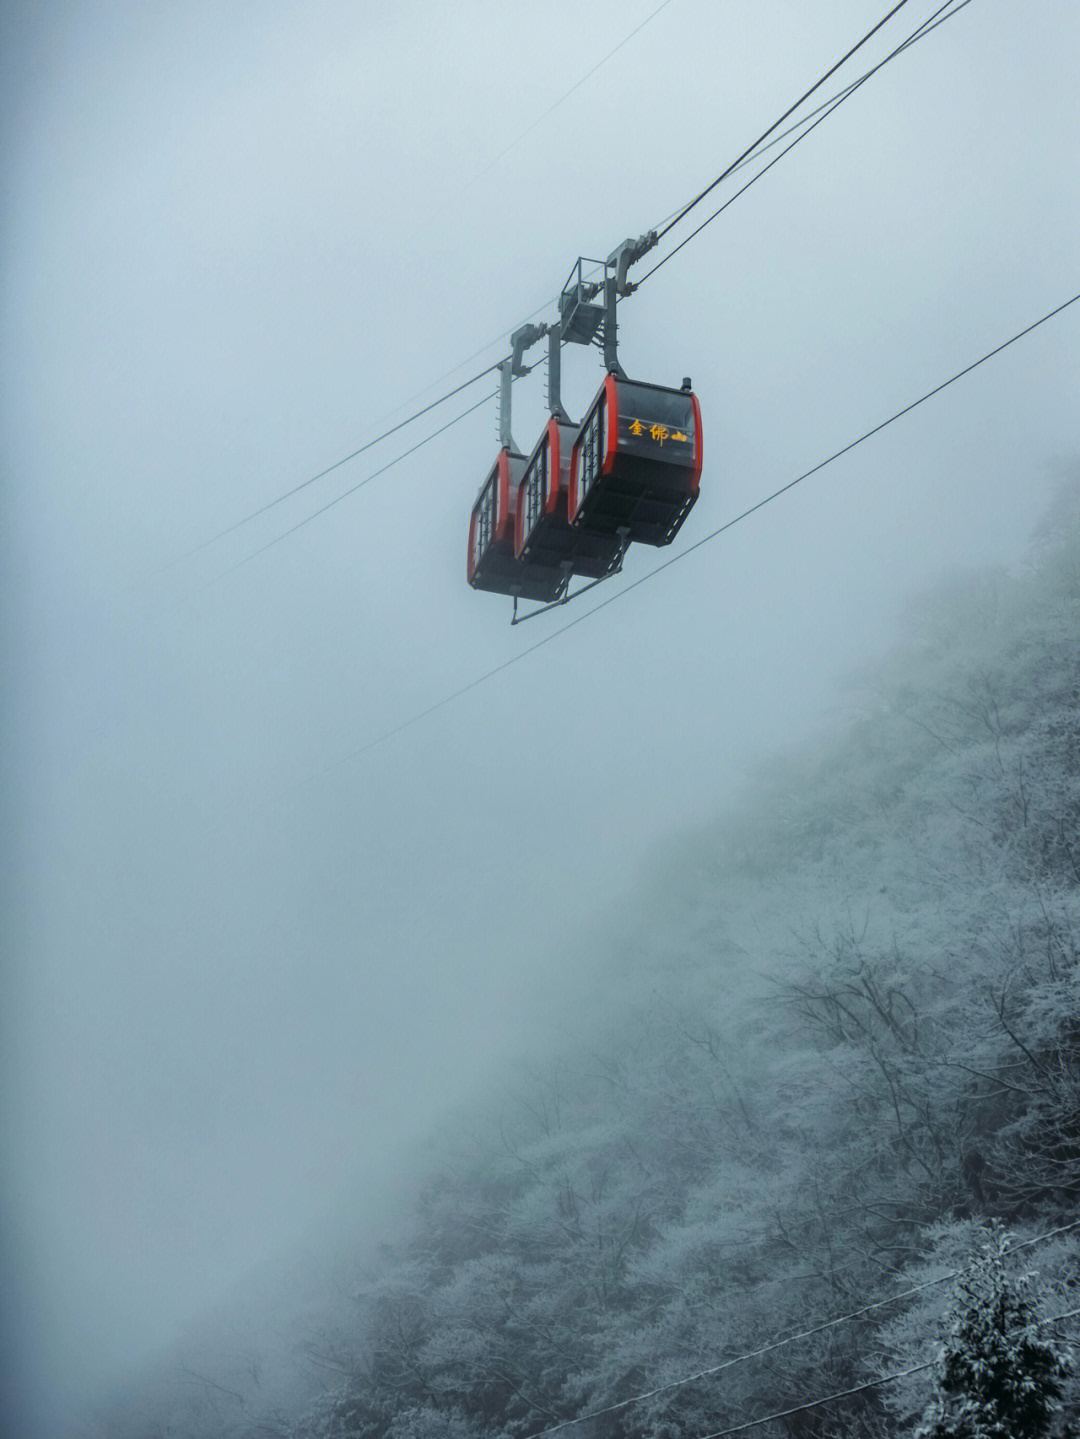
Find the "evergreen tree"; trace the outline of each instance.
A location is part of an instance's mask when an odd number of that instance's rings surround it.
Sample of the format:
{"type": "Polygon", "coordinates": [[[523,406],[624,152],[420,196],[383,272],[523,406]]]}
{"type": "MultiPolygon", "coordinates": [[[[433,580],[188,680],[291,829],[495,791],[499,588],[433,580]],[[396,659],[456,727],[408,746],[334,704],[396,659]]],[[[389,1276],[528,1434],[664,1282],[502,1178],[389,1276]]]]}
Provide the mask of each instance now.
{"type": "Polygon", "coordinates": [[[938,1366],[938,1395],[915,1439],[1051,1439],[1060,1412],[1063,1383],[1069,1372],[1069,1362],[1037,1334],[1028,1277],[1010,1278],[1005,1263],[1007,1248],[1000,1225],[993,1226],[975,1262],[957,1281],[955,1310],[950,1333],[938,1366]]]}

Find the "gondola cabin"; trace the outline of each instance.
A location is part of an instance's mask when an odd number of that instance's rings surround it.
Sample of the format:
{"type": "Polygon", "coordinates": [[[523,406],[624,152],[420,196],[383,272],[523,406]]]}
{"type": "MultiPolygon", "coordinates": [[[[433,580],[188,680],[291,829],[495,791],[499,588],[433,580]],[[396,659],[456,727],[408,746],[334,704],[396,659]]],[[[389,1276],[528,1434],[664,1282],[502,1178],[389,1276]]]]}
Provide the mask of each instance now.
{"type": "Polygon", "coordinates": [[[516,503],[517,487],[526,459],[504,447],[499,452],[495,463],[480,491],[471,514],[468,539],[467,580],[473,588],[509,594],[515,593],[514,583],[519,567],[514,555],[514,541],[512,503],[516,503]]]}
{"type": "Polygon", "coordinates": [[[571,574],[600,579],[618,568],[622,547],[619,537],[571,527],[568,518],[568,490],[573,446],[578,428],[551,416],[526,466],[519,485],[515,519],[515,556],[527,565],[538,586],[546,582],[545,603],[554,601],[564,596],[571,574]]]}
{"type": "Polygon", "coordinates": [[[609,374],[585,416],[572,455],[568,492],[568,521],[573,528],[611,535],[625,530],[629,541],[653,545],[670,544],[697,498],[702,464],[701,410],[687,380],[679,390],[636,381],[609,374]]]}
{"type": "Polygon", "coordinates": [[[495,463],[475,502],[470,519],[467,560],[467,579],[472,588],[514,596],[527,600],[546,600],[550,587],[550,578],[541,569],[534,572],[527,560],[518,559],[515,554],[515,518],[519,486],[526,464],[525,457],[504,447],[500,450],[495,463]]]}

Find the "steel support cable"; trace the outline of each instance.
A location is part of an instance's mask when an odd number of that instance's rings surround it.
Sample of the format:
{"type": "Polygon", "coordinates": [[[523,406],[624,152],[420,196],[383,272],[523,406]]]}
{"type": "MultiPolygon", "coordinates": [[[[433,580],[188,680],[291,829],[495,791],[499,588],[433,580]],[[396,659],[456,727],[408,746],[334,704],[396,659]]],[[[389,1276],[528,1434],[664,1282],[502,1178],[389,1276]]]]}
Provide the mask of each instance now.
{"type": "MultiPolygon", "coordinates": [[[[498,367],[498,362],[378,436],[295,487],[199,543],[180,558],[187,558],[253,520],[361,454],[472,384],[498,367]]],[[[507,148],[494,157],[485,169],[477,173],[472,183],[479,179],[611,59],[672,1],[662,0],[660,4],[607,54],[526,128],[507,148]]],[[[448,372],[445,379],[499,341],[493,340],[448,372]]],[[[548,300],[533,313],[538,315],[551,304],[548,300]]]]}
{"type": "MultiPolygon", "coordinates": [[[[461,393],[475,383],[497,369],[502,361],[498,361],[478,373],[396,424],[356,449],[292,488],[245,515],[236,521],[211,535],[188,550],[172,563],[178,563],[181,559],[186,559],[233,533],[244,526],[302,491],[350,461],[358,457],[368,450],[399,431],[451,398],[461,393]]],[[[779,136],[768,145],[763,145],[763,141],[771,134],[773,130],[793,113],[795,109],[826,80],[879,29],[896,13],[907,0],[899,0],[898,4],[861,40],[840,60],[817,82],[768,130],[741,156],[708,186],[693,200],[674,213],[658,232],[659,238],[666,234],[676,224],[706,195],[725,178],[736,170],[746,164],[751,163],[755,156],[754,152],[769,148],[773,144],[778,143],[784,136],[779,136]]],[[[582,83],[597,69],[631,38],[653,18],[665,6],[661,5],[658,9],[652,12],[625,40],[591,71],[578,84],[582,83]]],[[[855,82],[832,101],[825,103],[834,107],[838,103],[855,89],[880,67],[880,61],[879,65],[855,82]]],[[[902,50],[919,38],[930,29],[935,27],[928,21],[918,30],[907,41],[887,58],[891,59],[902,50]]],[[[465,364],[469,363],[469,359],[476,358],[497,341],[493,340],[479,349],[474,354],[446,374],[451,375],[465,364]]],[[[818,112],[816,110],[799,122],[791,129],[797,129],[818,112]]],[[[541,313],[551,302],[545,302],[529,318],[541,313]]],[[[638,286],[660,266],[656,265],[638,282],[638,286]]],[[[970,3],[970,0],[961,0],[961,4],[955,8],[962,8],[964,4],[970,3]]],[[[664,257],[660,264],[664,263],[676,251],[672,251],[669,255],[664,257]]],[[[764,170],[754,177],[756,180],[764,170]]],[[[669,4],[669,0],[664,0],[664,4],[669,4]]],[[[941,18],[949,18],[947,15],[941,18]]],[[[935,23],[941,23],[940,19],[935,23]]],[[[715,218],[715,214],[709,219],[715,218]]],[[[573,92],[568,91],[567,95],[573,92]]],[[[680,244],[676,249],[681,248],[680,244]]]]}
{"type": "MultiPolygon", "coordinates": [[[[754,163],[760,156],[780,143],[790,135],[806,126],[823,111],[845,98],[881,68],[882,64],[894,58],[964,8],[972,0],[959,0],[946,15],[940,11],[948,9],[948,5],[944,5],[930,17],[898,47],[887,56],[885,61],[881,61],[842,90],[798,120],[786,130],[765,143],[760,143],[732,165],[726,173],[730,175],[754,163]]],[[[490,341],[480,347],[456,365],[441,375],[423,390],[416,393],[412,398],[418,398],[436,385],[449,378],[504,339],[501,333],[490,341]]],[[[658,236],[666,234],[668,229],[686,212],[686,207],[679,207],[655,226],[658,236]]],[[[533,320],[556,302],[557,297],[552,297],[525,316],[523,324],[533,320]]],[[[659,12],[654,11],[638,28],[639,29],[659,12]]],[[[634,31],[627,39],[633,38],[634,31]]],[[[635,288],[643,282],[639,280],[635,288]]],[[[587,278],[598,272],[594,271],[587,278]]],[[[950,5],[954,0],[949,0],[950,5]]],[[[567,95],[573,92],[568,91],[567,95]]]]}
{"type": "MultiPolygon", "coordinates": [[[[875,73],[885,61],[893,59],[939,26],[943,24],[968,5],[972,0],[959,0],[947,14],[941,14],[941,10],[936,12],[882,61],[816,107],[779,134],[755,149],[748,157],[732,166],[730,173],[735,173],[751,165],[768,151],[805,126],[817,116],[845,98],[875,73]]],[[[659,235],[668,222],[664,220],[654,228],[659,235]]]]}
{"type": "Polygon", "coordinates": [[[301,788],[344,764],[362,756],[499,675],[691,554],[789,491],[964,377],[1080,300],[1078,293],[1073,296],[889,417],[814,466],[763,498],[704,537],[552,632],[473,680],[300,782],[294,788],[301,788]]]}
{"type": "MultiPolygon", "coordinates": [[[[925,35],[963,8],[971,0],[962,0],[954,6],[954,0],[946,0],[916,31],[850,86],[824,105],[814,112],[818,117],[702,222],[650,268],[635,284],[635,289],[639,287],[722,213],[824,121],[880,69],[925,35]]],[[[758,157],[754,155],[747,163],[751,163],[758,157]]]]}
{"type": "MultiPolygon", "coordinates": [[[[356,458],[384,440],[390,437],[446,401],[461,393],[475,383],[489,374],[494,372],[503,361],[499,361],[494,363],[430,403],[389,428],[353,451],[308,478],[292,488],[245,515],[236,521],[211,535],[197,544],[180,556],[172,563],[177,563],[181,560],[189,558],[195,554],[233,533],[247,524],[253,521],[285,501],[291,498],[319,480],[324,478],[345,464],[356,458]]],[[[666,234],[676,224],[707,194],[722,180],[739,168],[746,164],[751,163],[755,156],[754,152],[758,151],[762,148],[770,148],[770,146],[762,146],[762,142],[771,134],[774,129],[793,113],[798,106],[832,74],[863,44],[894,14],[907,0],[899,0],[899,2],[889,14],[881,21],[855,46],[822,77],[810,90],[805,93],[803,97],[782,116],[755,144],[730,166],[697,197],[679,210],[678,210],[658,232],[660,237],[666,234]]],[[[880,67],[880,61],[879,65],[855,82],[832,101],[825,103],[833,108],[838,103],[855,89],[880,67]]],[[[934,28],[928,20],[920,30],[916,32],[900,47],[887,58],[891,59],[909,44],[914,43],[914,39],[921,38],[922,33],[928,32],[929,28],[934,28]]],[[[446,374],[451,376],[456,370],[461,368],[472,359],[476,358],[497,341],[494,340],[483,346],[467,359],[446,374]]],[[[639,285],[647,278],[676,251],[673,251],[666,256],[643,277],[642,280],[637,282],[639,285]]],[[[653,18],[664,7],[661,5],[658,10],[654,11],[636,28],[639,30],[653,18]]],[[[582,80],[579,84],[584,82],[597,69],[617,51],[613,51],[591,71],[582,80]]],[[[549,301],[537,308],[529,318],[532,318],[547,308],[551,301],[549,301]]],[[[812,116],[806,116],[791,129],[796,129],[807,122],[812,116]]],[[[637,33],[637,29],[621,43],[624,44],[637,33]]],[[[778,143],[784,136],[779,136],[769,144],[778,143]]],[[[962,4],[956,7],[958,10],[964,4],[970,3],[970,0],[962,0],[962,4]]],[[[764,173],[764,169],[750,182],[751,184],[764,173]]],[[[790,146],[781,153],[786,154],[788,149],[793,148],[790,146]]],[[[712,216],[710,216],[710,220],[716,217],[717,212],[712,216]]],[[[669,3],[669,0],[664,0],[664,4],[669,3]]],[[[696,230],[688,239],[698,232],[696,230]]],[[[676,250],[683,246],[676,246],[676,250]]],[[[732,200],[738,197],[733,195],[732,200]]],[[[949,18],[947,15],[941,18],[949,18]]],[[[772,167],[767,165],[766,169],[772,167]]],[[[618,50],[621,45],[615,48],[618,50]]],[[[573,92],[568,91],[567,95],[573,92]]],[[[744,186],[743,190],[749,187],[744,186]]],[[[830,109],[827,113],[832,113],[830,109]]],[[[789,131],[784,133],[791,133],[790,129],[789,131]]],[[[229,573],[232,571],[227,571],[224,573],[229,573]]],[[[812,115],[817,113],[815,110],[812,115]]],[[[741,189],[738,194],[743,192],[741,189]]],[[[809,133],[808,130],[803,133],[809,133]]],[[[726,208],[726,205],[720,208],[726,208]]],[[[240,563],[246,563],[245,560],[240,563]]],[[[686,240],[681,243],[685,244],[686,240]]],[[[731,203],[730,199],[727,203],[731,203]]]]}
{"type": "Polygon", "coordinates": [[[676,214],[660,231],[657,238],[662,238],[742,163],[814,93],[824,84],[903,7],[907,0],[899,1],[853,46],[837,61],[765,131],[724,170],[695,197],[679,210],[676,214]]]}
{"type": "MultiPolygon", "coordinates": [[[[895,58],[968,5],[972,0],[947,0],[902,43],[869,70],[782,132],[764,144],[758,146],[744,158],[731,166],[728,173],[732,174],[751,165],[762,155],[805,126],[827,109],[831,115],[833,109],[870,78],[886,63],[895,58]]],[[[471,355],[433,382],[437,384],[449,377],[501,341],[503,337],[499,335],[475,351],[471,355]]],[[[675,217],[684,212],[680,209],[673,212],[664,220],[654,227],[658,235],[666,233],[671,224],[675,223],[675,217]]],[[[539,306],[525,317],[524,324],[534,319],[556,302],[557,296],[539,306]]],[[[670,255],[665,257],[634,285],[635,291],[670,255]]],[[[750,186],[746,185],[721,208],[722,210],[750,186]]],[[[765,166],[749,183],[754,183],[770,166],[765,166]]],[[[600,271],[594,269],[585,279],[590,279],[600,271]]],[[[594,341],[598,349],[603,347],[601,341],[594,341]]],[[[794,145],[790,145],[781,153],[786,154],[794,145]]],[[[720,209],[708,218],[715,219],[720,209]]],[[[682,248],[683,241],[676,249],[682,248]]],[[[686,239],[692,238],[696,231],[686,239]]]]}
{"type": "Polygon", "coordinates": [[[237,530],[336,470],[468,388],[498,368],[501,361],[492,364],[422,408],[307,479],[199,543],[179,558],[187,558],[237,530]]]}
{"type": "MultiPolygon", "coordinates": [[[[801,134],[767,165],[756,174],[677,246],[665,256],[634,284],[630,293],[634,292],[674,254],[740,196],[825,118],[887,63],[898,56],[968,5],[972,0],[947,0],[898,46],[857,79],[797,121],[793,125],[729,167],[728,175],[747,167],[794,132],[802,130],[801,134]]],[[[675,221],[673,216],[686,212],[678,211],[655,227],[658,235],[664,235],[675,221]]],[[[493,340],[469,357],[462,365],[476,358],[498,341],[493,340]]],[[[525,319],[532,320],[548,306],[542,305],[525,319]]],[[[603,347],[601,338],[590,342],[599,349],[603,347]]]]}
{"type": "MultiPolygon", "coordinates": [[[[971,0],[946,0],[909,37],[862,76],[775,138],[749,158],[734,168],[739,169],[754,162],[763,153],[803,126],[815,116],[820,116],[725,202],[682,241],[656,263],[633,287],[634,291],[748,189],[836,109],[845,100],[887,63],[964,8],[971,0]]],[[[512,624],[518,624],[540,616],[587,592],[613,575],[609,575],[588,584],[559,600],[541,606],[521,616],[515,614],[512,624]]],[[[602,350],[604,344],[600,338],[590,342],[602,350]]]]}
{"type": "Polygon", "coordinates": [[[208,588],[244,566],[320,516],[408,457],[494,398],[497,392],[493,392],[459,413],[455,417],[336,497],[273,538],[268,542],[210,580],[203,588],[208,588]]]}
{"type": "MultiPolygon", "coordinates": [[[[749,157],[735,166],[735,170],[745,168],[814,118],[835,102],[845,97],[880,68],[882,61],[803,116],[792,125],[755,150],[749,157]]],[[[886,58],[891,60],[943,23],[968,4],[971,0],[960,0],[949,14],[941,15],[940,10],[934,13],[941,18],[931,17],[926,21],[886,58]]]]}

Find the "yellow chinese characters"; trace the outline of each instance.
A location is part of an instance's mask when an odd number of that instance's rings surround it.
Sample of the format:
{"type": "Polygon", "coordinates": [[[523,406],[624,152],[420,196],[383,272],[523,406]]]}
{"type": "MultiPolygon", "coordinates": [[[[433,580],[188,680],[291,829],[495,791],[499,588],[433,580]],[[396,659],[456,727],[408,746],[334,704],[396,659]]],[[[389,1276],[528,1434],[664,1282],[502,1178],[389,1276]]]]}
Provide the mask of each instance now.
{"type": "Polygon", "coordinates": [[[677,429],[673,431],[661,422],[656,422],[648,425],[639,418],[634,418],[628,422],[627,428],[630,435],[639,438],[646,435],[661,446],[668,440],[685,443],[689,442],[689,436],[682,431],[677,429]]]}

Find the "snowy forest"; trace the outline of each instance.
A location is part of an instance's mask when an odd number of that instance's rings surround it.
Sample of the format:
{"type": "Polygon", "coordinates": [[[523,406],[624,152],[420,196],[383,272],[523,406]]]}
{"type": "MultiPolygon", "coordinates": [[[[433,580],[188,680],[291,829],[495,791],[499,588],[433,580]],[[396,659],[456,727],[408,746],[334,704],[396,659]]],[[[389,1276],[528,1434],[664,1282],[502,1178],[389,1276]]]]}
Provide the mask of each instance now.
{"type": "Polygon", "coordinates": [[[748,1431],[772,1439],[879,1439],[895,1435],[1055,1435],[1079,1432],[1080,1190],[1080,484],[1063,487],[1019,573],[955,573],[910,604],[888,651],[848,678],[818,738],[778,758],[709,829],[675,838],[635,888],[591,982],[593,998],[533,1062],[508,1068],[422,1150],[408,1219],[375,1250],[310,1263],[208,1320],[115,1393],[94,1420],[103,1439],[348,1439],[530,1439],[553,1429],[585,1439],[670,1439],[748,1431]],[[993,1419],[993,1397],[971,1396],[993,1366],[1027,1393],[993,1419]]]}

